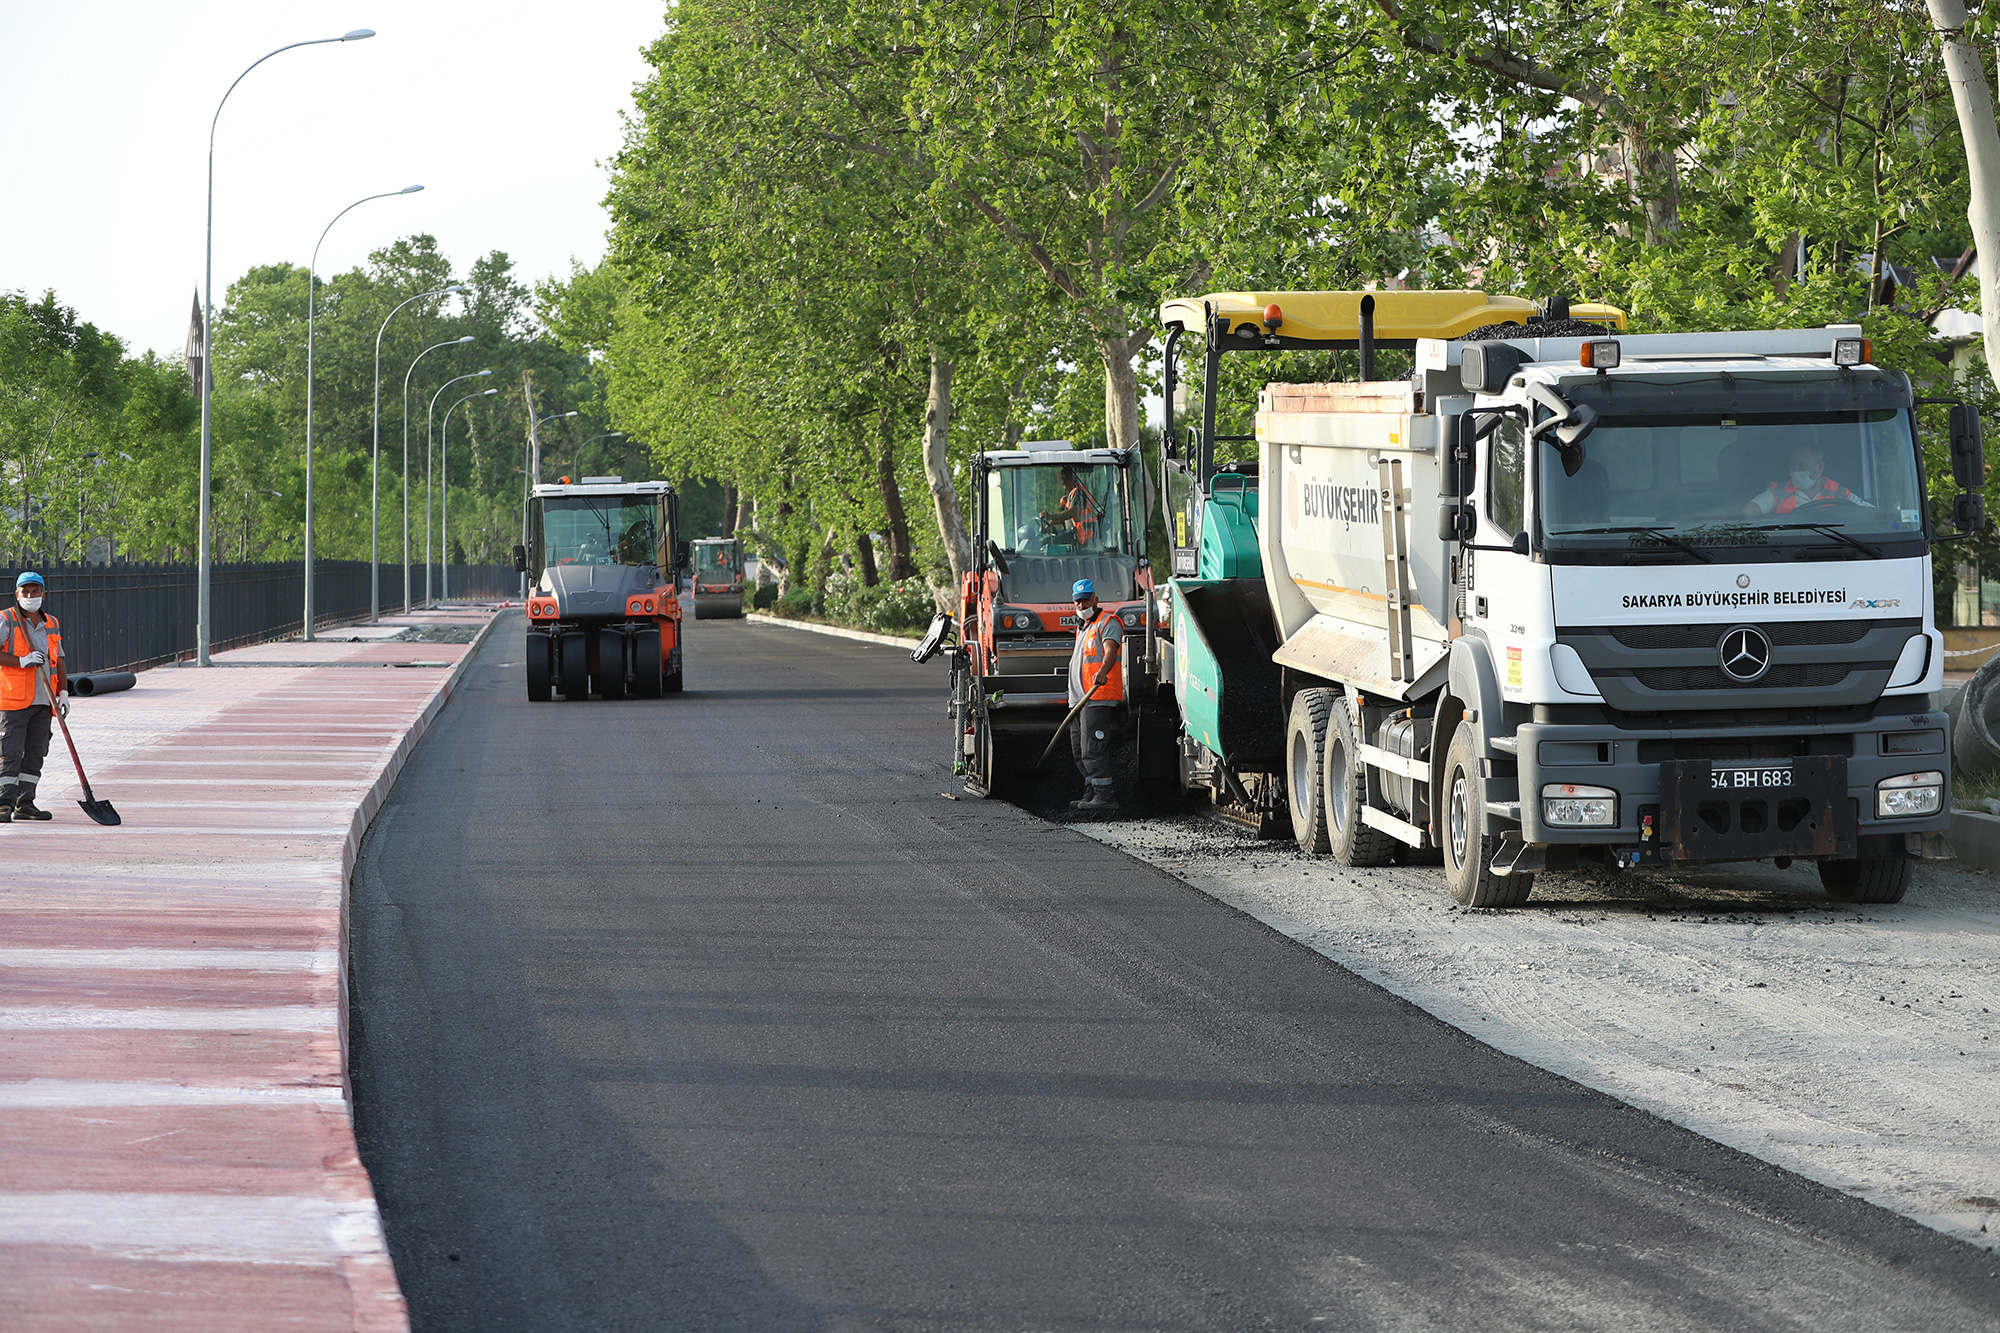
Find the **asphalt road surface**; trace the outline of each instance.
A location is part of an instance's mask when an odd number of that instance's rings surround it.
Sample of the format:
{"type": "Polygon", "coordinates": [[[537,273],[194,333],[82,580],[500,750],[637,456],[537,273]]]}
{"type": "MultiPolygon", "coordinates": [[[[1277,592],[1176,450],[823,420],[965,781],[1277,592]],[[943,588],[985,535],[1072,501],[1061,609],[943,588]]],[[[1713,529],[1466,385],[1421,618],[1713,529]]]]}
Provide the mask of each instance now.
{"type": "Polygon", "coordinates": [[[2000,1260],[1504,1056],[1159,871],[1008,804],[945,800],[944,669],[884,648],[733,621],[692,625],[685,695],[658,701],[532,705],[524,701],[518,619],[499,626],[375,819],[354,886],[354,1075],[363,1146],[417,1330],[1206,1330],[1295,1329],[1944,1330],[2000,1327],[2000,1260]]]}

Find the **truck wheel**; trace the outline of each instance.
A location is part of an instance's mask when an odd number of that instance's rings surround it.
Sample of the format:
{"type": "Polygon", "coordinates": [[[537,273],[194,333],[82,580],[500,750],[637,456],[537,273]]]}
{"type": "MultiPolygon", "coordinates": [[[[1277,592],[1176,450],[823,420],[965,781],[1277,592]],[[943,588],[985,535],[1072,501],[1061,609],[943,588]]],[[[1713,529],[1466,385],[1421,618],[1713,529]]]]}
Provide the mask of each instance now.
{"type": "Polygon", "coordinates": [[[1914,862],[1905,856],[1823,861],[1817,863],[1818,872],[1827,896],[1834,901],[1862,904],[1890,904],[1900,902],[1907,891],[1913,872],[1914,862]]]}
{"type": "Polygon", "coordinates": [[[627,652],[628,638],[622,629],[606,628],[599,632],[599,671],[596,678],[597,693],[605,700],[622,700],[626,692],[627,652]]]}
{"type": "Polygon", "coordinates": [[[589,687],[586,637],[580,629],[561,632],[557,640],[557,655],[559,663],[561,689],[566,700],[579,702],[588,698],[589,687]]]}
{"type": "Polygon", "coordinates": [[[1447,754],[1443,805],[1443,835],[1444,868],[1452,895],[1459,904],[1470,907],[1512,907],[1527,901],[1532,888],[1532,874],[1495,876],[1489,871],[1499,840],[1486,833],[1485,791],[1477,735],[1471,723],[1462,722],[1455,732],[1447,754]]]}
{"type": "Polygon", "coordinates": [[[1387,833],[1361,823],[1361,810],[1367,803],[1366,771],[1359,755],[1359,738],[1351,707],[1343,696],[1335,699],[1326,733],[1322,773],[1324,792],[1324,822],[1330,853],[1342,866],[1373,867],[1391,865],[1401,844],[1387,833]]]}
{"type": "Polygon", "coordinates": [[[990,724],[983,717],[975,720],[974,744],[969,781],[985,798],[994,799],[1002,796],[1008,777],[1006,766],[1001,760],[990,724]]]}
{"type": "Polygon", "coordinates": [[[657,699],[662,695],[662,668],[659,631],[656,625],[643,625],[631,635],[632,682],[631,693],[634,698],[657,699]]]}
{"type": "Polygon", "coordinates": [[[1310,855],[1324,855],[1330,848],[1326,819],[1326,804],[1323,786],[1323,765],[1329,719],[1338,702],[1332,689],[1319,688],[1300,691],[1293,699],[1287,727],[1287,793],[1295,836],[1300,850],[1310,855]]]}
{"type": "Polygon", "coordinates": [[[553,642],[547,632],[531,631],[526,636],[526,673],[527,697],[530,702],[549,702],[552,696],[553,660],[553,642]]]}

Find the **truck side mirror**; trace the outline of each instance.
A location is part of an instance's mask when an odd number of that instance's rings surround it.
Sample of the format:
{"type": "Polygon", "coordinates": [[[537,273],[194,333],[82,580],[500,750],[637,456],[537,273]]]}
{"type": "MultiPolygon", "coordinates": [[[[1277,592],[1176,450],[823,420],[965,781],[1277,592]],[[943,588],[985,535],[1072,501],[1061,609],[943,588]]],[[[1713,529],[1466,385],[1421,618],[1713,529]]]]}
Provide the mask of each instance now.
{"type": "Polygon", "coordinates": [[[518,574],[527,572],[527,551],[524,545],[517,543],[513,548],[513,561],[515,570],[518,574]]]}
{"type": "Polygon", "coordinates": [[[1977,408],[1964,404],[1958,404],[1951,407],[1949,422],[1950,448],[1954,479],[1962,491],[1977,491],[1983,489],[1985,482],[1982,430],[1977,408]]]}
{"type": "Polygon", "coordinates": [[[677,566],[684,567],[691,563],[691,543],[687,541],[680,541],[675,544],[674,555],[677,566]]]}
{"type": "Polygon", "coordinates": [[[1496,394],[1503,391],[1516,370],[1531,359],[1525,352],[1505,342],[1463,343],[1461,350],[1460,373],[1461,383],[1466,391],[1475,394],[1496,394]]]}
{"type": "Polygon", "coordinates": [[[1967,533],[1983,532],[1988,527],[1984,495],[1975,491],[1961,493],[1957,498],[1954,507],[1954,522],[1960,531],[1967,533]]]}
{"type": "Polygon", "coordinates": [[[1476,419],[1473,413],[1468,412],[1451,418],[1441,444],[1439,466],[1439,496],[1460,500],[1471,493],[1474,481],[1477,440],[1476,419]]]}

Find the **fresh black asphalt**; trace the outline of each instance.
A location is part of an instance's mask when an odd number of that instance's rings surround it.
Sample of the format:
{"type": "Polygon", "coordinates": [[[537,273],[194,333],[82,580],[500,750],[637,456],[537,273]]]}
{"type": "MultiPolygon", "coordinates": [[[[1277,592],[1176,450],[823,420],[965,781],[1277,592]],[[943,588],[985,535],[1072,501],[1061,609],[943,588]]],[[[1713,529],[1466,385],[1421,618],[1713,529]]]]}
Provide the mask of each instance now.
{"type": "Polygon", "coordinates": [[[914,666],[901,651],[745,622],[693,623],[685,694],[658,701],[527,704],[517,619],[502,622],[413,756],[368,836],[353,885],[353,1069],[362,1144],[416,1330],[1313,1330],[1317,1329],[1940,1330],[2000,1327],[1996,1257],[1710,1142],[1496,1052],[1157,870],[1007,804],[947,800],[943,662],[914,666]]]}

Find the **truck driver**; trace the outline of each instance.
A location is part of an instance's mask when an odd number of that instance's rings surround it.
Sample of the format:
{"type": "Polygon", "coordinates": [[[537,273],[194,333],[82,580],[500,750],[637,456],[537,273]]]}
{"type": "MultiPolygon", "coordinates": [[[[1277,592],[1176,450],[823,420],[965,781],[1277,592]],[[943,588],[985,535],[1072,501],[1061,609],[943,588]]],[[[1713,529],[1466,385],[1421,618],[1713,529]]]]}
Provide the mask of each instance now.
{"type": "Polygon", "coordinates": [[[1041,514],[1044,530],[1053,535],[1067,525],[1073,529],[1075,544],[1081,548],[1097,541],[1100,521],[1100,506],[1072,467],[1064,465],[1058,474],[1066,493],[1056,509],[1041,514]]]}
{"type": "Polygon", "coordinates": [[[1790,456],[1790,472],[1787,478],[1772,483],[1746,503],[1742,511],[1745,518],[1769,514],[1789,514],[1800,507],[1826,503],[1847,503],[1866,506],[1866,502],[1839,483],[1824,475],[1824,453],[1813,446],[1803,444],[1794,448],[1790,456]]]}

